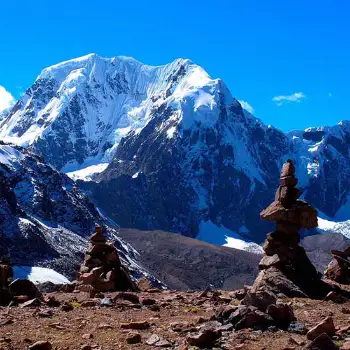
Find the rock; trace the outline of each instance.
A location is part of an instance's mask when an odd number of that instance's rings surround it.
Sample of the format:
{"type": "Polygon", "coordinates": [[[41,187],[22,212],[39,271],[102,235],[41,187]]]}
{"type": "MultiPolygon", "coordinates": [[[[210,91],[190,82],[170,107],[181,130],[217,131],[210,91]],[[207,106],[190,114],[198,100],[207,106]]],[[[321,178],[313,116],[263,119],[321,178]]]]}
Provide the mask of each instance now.
{"type": "Polygon", "coordinates": [[[148,321],[134,321],[136,322],[122,323],[120,324],[120,328],[125,329],[142,330],[144,330],[150,328],[150,323],[149,325],[148,321]]]}
{"type": "Polygon", "coordinates": [[[324,299],[326,301],[332,301],[336,303],[342,303],[347,301],[348,300],[334,291],[330,291],[324,299]]]}
{"type": "Polygon", "coordinates": [[[146,340],[146,344],[157,347],[171,347],[171,343],[161,336],[154,334],[151,337],[146,340]]]}
{"type": "Polygon", "coordinates": [[[97,306],[99,301],[96,299],[87,299],[89,300],[85,300],[80,303],[82,307],[93,307],[97,306]]]}
{"type": "Polygon", "coordinates": [[[47,318],[49,318],[53,316],[53,311],[49,309],[50,310],[46,310],[40,311],[36,314],[40,317],[47,318]]]}
{"type": "Polygon", "coordinates": [[[101,323],[100,323],[97,328],[100,329],[113,329],[113,326],[109,324],[101,323]]]}
{"type": "Polygon", "coordinates": [[[156,304],[156,300],[151,298],[142,298],[140,301],[143,306],[148,306],[156,304]]]}
{"type": "Polygon", "coordinates": [[[242,302],[243,305],[250,305],[254,306],[263,311],[264,311],[272,304],[276,304],[277,299],[276,295],[267,288],[260,290],[259,289],[260,286],[255,283],[260,280],[259,279],[259,275],[258,277],[254,284],[252,289],[248,292],[242,302]]]}
{"type": "Polygon", "coordinates": [[[279,326],[283,328],[288,327],[291,322],[295,320],[295,318],[293,310],[291,306],[287,304],[283,303],[278,303],[280,304],[274,304],[270,305],[267,309],[267,313],[272,317],[277,324],[279,326]]]}
{"type": "Polygon", "coordinates": [[[275,255],[269,256],[265,255],[262,259],[259,264],[259,268],[260,270],[269,268],[269,267],[273,266],[277,266],[282,262],[277,254],[273,254],[275,255]]]}
{"type": "Polygon", "coordinates": [[[214,329],[206,329],[195,335],[190,335],[186,337],[187,343],[191,346],[196,346],[200,348],[213,348],[216,342],[221,336],[221,331],[214,329]]]}
{"type": "Polygon", "coordinates": [[[32,350],[51,350],[52,348],[52,344],[50,342],[46,341],[39,341],[29,346],[29,349],[32,350]]]}
{"type": "Polygon", "coordinates": [[[115,301],[111,298],[103,298],[102,300],[101,298],[100,305],[102,307],[111,307],[115,306],[115,301]]]}
{"type": "Polygon", "coordinates": [[[304,348],[306,350],[339,350],[339,348],[326,333],[322,333],[313,340],[309,345],[304,348]]]}
{"type": "Polygon", "coordinates": [[[237,330],[249,328],[256,328],[264,330],[273,324],[273,320],[270,316],[256,308],[252,306],[241,308],[237,309],[230,317],[230,322],[235,326],[233,327],[237,330]]]}
{"type": "Polygon", "coordinates": [[[86,344],[82,345],[80,349],[83,350],[92,350],[92,347],[90,345],[86,344]]]}
{"type": "Polygon", "coordinates": [[[309,330],[307,334],[307,339],[312,340],[313,340],[323,333],[325,333],[328,335],[332,335],[336,332],[332,317],[328,316],[330,317],[327,317],[318,324],[309,330]]]}
{"type": "Polygon", "coordinates": [[[185,333],[190,332],[194,332],[197,330],[196,327],[188,322],[172,322],[174,323],[170,323],[169,328],[174,332],[185,333]]]}
{"type": "Polygon", "coordinates": [[[350,341],[346,341],[341,347],[340,350],[350,350],[350,341]]]}
{"type": "Polygon", "coordinates": [[[87,334],[83,334],[82,337],[84,339],[92,339],[93,338],[93,334],[89,333],[85,333],[87,334]]]}
{"type": "Polygon", "coordinates": [[[75,289],[76,287],[76,283],[68,283],[70,284],[66,284],[58,285],[58,290],[62,292],[68,293],[72,293],[75,289]]]}
{"type": "Polygon", "coordinates": [[[338,251],[332,250],[333,259],[328,266],[324,273],[325,277],[336,282],[343,284],[350,284],[350,254],[347,250],[343,251],[338,251]]]}
{"type": "Polygon", "coordinates": [[[154,334],[152,335],[146,340],[146,344],[153,346],[154,345],[160,340],[160,337],[158,335],[154,334]]]}
{"type": "Polygon", "coordinates": [[[50,307],[59,307],[61,305],[60,301],[59,301],[54,297],[56,296],[50,295],[48,297],[47,295],[44,299],[45,304],[50,307]]]}
{"type": "Polygon", "coordinates": [[[74,308],[72,304],[67,302],[65,302],[60,306],[62,307],[60,307],[62,311],[64,311],[68,312],[74,310],[74,308]]]}
{"type": "Polygon", "coordinates": [[[41,305],[41,301],[39,299],[35,298],[30,300],[29,300],[25,302],[22,304],[21,305],[22,308],[29,307],[37,307],[41,305]]]}
{"type": "Polygon", "coordinates": [[[131,332],[127,334],[126,341],[129,344],[136,344],[141,343],[141,335],[139,333],[131,332]]]}
{"type": "Polygon", "coordinates": [[[141,279],[137,281],[137,286],[140,291],[148,291],[148,290],[153,288],[152,284],[144,277],[142,278],[141,279]]]}
{"type": "Polygon", "coordinates": [[[140,304],[140,301],[138,295],[135,294],[130,292],[118,292],[111,298],[116,302],[119,300],[126,300],[131,302],[135,304],[140,304]]]}
{"type": "Polygon", "coordinates": [[[215,319],[216,319],[221,322],[224,322],[230,318],[231,314],[237,310],[237,306],[231,305],[225,305],[227,306],[222,306],[217,309],[215,313],[215,319]]]}
{"type": "Polygon", "coordinates": [[[59,287],[59,285],[57,285],[51,282],[47,281],[42,283],[36,284],[36,286],[41,293],[52,293],[57,291],[59,287]]]}
{"type": "Polygon", "coordinates": [[[25,295],[30,299],[38,298],[42,298],[42,295],[35,285],[30,281],[25,279],[17,279],[15,280],[9,284],[9,292],[14,296],[18,296],[25,295]]]}

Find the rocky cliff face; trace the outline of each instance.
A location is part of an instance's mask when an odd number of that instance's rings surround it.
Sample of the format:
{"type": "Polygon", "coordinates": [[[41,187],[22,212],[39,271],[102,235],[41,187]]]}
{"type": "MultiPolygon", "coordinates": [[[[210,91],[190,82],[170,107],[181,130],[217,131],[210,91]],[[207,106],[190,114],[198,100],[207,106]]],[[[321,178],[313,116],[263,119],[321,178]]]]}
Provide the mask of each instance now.
{"type": "Polygon", "coordinates": [[[45,162],[43,158],[23,148],[8,144],[0,143],[0,254],[10,253],[13,264],[28,266],[47,266],[53,268],[69,277],[74,277],[76,266],[81,262],[87,243],[86,239],[93,230],[96,223],[105,226],[108,233],[116,239],[116,244],[122,259],[132,270],[134,274],[146,274],[145,270],[136,263],[138,253],[116,236],[116,232],[112,225],[103,217],[99,213],[89,199],[82,193],[68,176],[60,173],[45,162]]]}
{"type": "Polygon", "coordinates": [[[163,229],[221,244],[226,243],[226,236],[261,242],[268,228],[257,219],[260,211],[272,201],[280,167],[288,157],[294,160],[300,188],[304,191],[304,198],[329,218],[342,221],[350,219],[346,209],[350,185],[349,153],[350,137],[350,123],[345,121],[333,127],[313,128],[286,134],[270,126],[266,126],[242,108],[238,101],[234,99],[222,80],[212,78],[200,67],[187,60],[179,59],[167,65],[158,67],[147,66],[130,58],[120,57],[105,59],[93,54],[45,69],[23,97],[0,123],[0,136],[34,150],[57,168],[67,172],[80,170],[74,174],[79,178],[88,175],[96,182],[81,184],[101,208],[121,226],[145,229],[163,229]],[[94,177],[90,174],[97,170],[101,172],[94,177]],[[211,233],[213,226],[218,230],[211,233]]]}

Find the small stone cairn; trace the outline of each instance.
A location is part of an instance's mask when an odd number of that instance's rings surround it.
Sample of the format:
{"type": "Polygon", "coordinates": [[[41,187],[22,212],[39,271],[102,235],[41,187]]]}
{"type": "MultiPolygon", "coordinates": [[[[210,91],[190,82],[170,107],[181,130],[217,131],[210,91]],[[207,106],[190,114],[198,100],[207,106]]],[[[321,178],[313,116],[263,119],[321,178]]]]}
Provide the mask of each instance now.
{"type": "Polygon", "coordinates": [[[325,277],[336,282],[349,285],[350,283],[350,246],[343,251],[337,250],[332,250],[333,259],[328,266],[325,272],[325,277]]]}
{"type": "Polygon", "coordinates": [[[271,302],[281,296],[292,297],[324,298],[330,290],[330,286],[321,280],[321,276],[308,258],[304,249],[299,245],[301,228],[310,229],[318,226],[316,209],[311,206],[306,202],[298,199],[302,192],[296,187],[298,180],[295,176],[295,169],[292,160],[288,159],[281,169],[280,184],[276,192],[275,199],[260,215],[263,220],[276,222],[276,230],[267,234],[267,240],[264,246],[265,255],[259,265],[260,272],[251,289],[247,294],[243,302],[248,305],[253,305],[264,308],[271,302]]]}
{"type": "Polygon", "coordinates": [[[89,246],[86,252],[84,261],[77,275],[77,287],[90,286],[95,290],[102,292],[115,291],[128,291],[126,290],[136,291],[137,289],[126,268],[121,263],[117,250],[114,245],[114,241],[107,241],[107,240],[103,233],[103,228],[99,226],[96,226],[95,231],[91,236],[89,246]]]}

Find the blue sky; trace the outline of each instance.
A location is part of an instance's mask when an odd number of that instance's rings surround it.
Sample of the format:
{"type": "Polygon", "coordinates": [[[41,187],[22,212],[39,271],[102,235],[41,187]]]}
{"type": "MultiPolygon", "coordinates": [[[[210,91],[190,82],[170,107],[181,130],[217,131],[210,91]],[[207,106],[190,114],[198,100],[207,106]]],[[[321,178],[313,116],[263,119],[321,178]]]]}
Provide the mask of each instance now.
{"type": "Polygon", "coordinates": [[[42,69],[58,62],[93,52],[106,57],[121,55],[131,56],[145,63],[153,65],[165,64],[179,57],[189,58],[207,70],[212,77],[218,77],[224,80],[235,97],[248,103],[254,110],[254,114],[267,124],[271,124],[286,131],[310,126],[331,125],[343,119],[350,119],[350,107],[348,102],[350,95],[350,25],[348,19],[350,2],[345,0],[326,1],[322,0],[277,1],[273,0],[215,0],[171,1],[69,0],[52,1],[42,0],[13,0],[2,2],[0,6],[0,106],[10,99],[8,92],[16,98],[33,82],[42,69]]]}

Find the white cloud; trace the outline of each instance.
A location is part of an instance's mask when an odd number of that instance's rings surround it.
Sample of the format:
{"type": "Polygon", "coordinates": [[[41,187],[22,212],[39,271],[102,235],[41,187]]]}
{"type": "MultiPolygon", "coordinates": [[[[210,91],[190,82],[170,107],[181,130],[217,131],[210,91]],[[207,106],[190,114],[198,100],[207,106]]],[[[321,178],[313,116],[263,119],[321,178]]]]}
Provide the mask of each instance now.
{"type": "Polygon", "coordinates": [[[9,108],[14,105],[15,101],[14,97],[12,96],[10,92],[7,91],[4,87],[0,85],[0,112],[4,110],[9,108]]]}
{"type": "Polygon", "coordinates": [[[296,93],[289,95],[281,95],[273,97],[272,100],[277,103],[278,106],[280,106],[285,103],[295,102],[299,102],[306,97],[303,92],[296,92],[296,93]]]}
{"type": "Polygon", "coordinates": [[[254,112],[254,108],[247,102],[242,100],[238,100],[238,101],[241,105],[243,109],[247,110],[249,113],[253,114],[254,112]]]}

